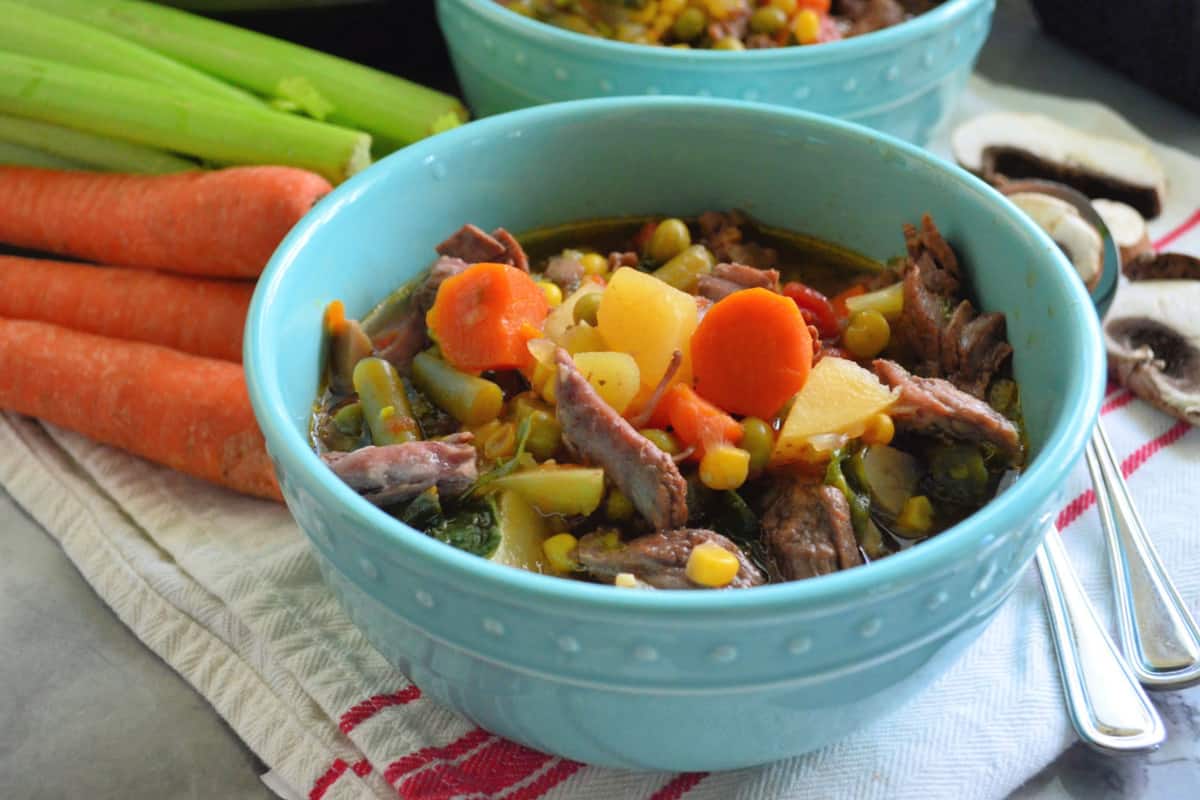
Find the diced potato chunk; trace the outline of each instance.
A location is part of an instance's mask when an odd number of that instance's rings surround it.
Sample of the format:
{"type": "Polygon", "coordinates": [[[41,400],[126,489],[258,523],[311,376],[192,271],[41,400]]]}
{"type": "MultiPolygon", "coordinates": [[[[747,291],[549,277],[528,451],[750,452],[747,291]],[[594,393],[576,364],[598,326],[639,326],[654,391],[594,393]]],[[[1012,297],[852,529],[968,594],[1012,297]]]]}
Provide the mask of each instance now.
{"type": "Polygon", "coordinates": [[[683,353],[683,363],[677,375],[679,381],[690,381],[691,371],[689,342],[699,320],[694,297],[636,269],[625,267],[614,273],[604,293],[598,312],[598,327],[609,349],[629,354],[637,362],[643,386],[656,386],[661,379],[675,351],[683,353]]]}
{"type": "Polygon", "coordinates": [[[554,574],[555,570],[548,563],[542,545],[551,532],[546,519],[517,491],[505,491],[500,495],[498,504],[500,516],[501,540],[497,549],[491,557],[492,561],[544,574],[554,574]]]}
{"type": "Polygon", "coordinates": [[[586,323],[579,323],[567,329],[560,344],[571,354],[590,353],[600,352],[608,349],[598,329],[586,323]]]}
{"type": "Polygon", "coordinates": [[[585,295],[604,291],[603,287],[593,283],[586,283],[571,294],[549,313],[543,325],[543,330],[545,337],[560,345],[565,345],[564,337],[568,329],[575,325],[574,314],[575,304],[585,295]]]}
{"type": "Polygon", "coordinates": [[[896,393],[881,383],[873,373],[846,359],[825,357],[814,366],[804,387],[797,395],[780,432],[772,458],[774,464],[803,460],[810,438],[829,434],[860,435],[871,416],[885,410],[895,401],[896,393]]]}
{"type": "Polygon", "coordinates": [[[628,354],[621,352],[584,352],[574,356],[574,361],[579,370],[606,403],[618,413],[623,415],[629,407],[640,388],[640,372],[637,362],[628,354]]]}
{"type": "Polygon", "coordinates": [[[604,493],[604,481],[603,470],[599,468],[545,466],[518,472],[496,479],[492,484],[495,488],[518,494],[542,514],[558,514],[570,516],[591,514],[598,508],[604,493]]]}

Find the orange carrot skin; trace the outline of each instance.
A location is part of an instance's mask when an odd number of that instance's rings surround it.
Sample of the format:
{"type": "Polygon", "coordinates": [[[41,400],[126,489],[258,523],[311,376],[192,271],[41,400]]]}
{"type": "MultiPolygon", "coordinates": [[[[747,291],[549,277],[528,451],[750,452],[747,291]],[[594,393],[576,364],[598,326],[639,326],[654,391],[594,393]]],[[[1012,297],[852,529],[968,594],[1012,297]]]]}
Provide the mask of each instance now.
{"type": "Polygon", "coordinates": [[[760,287],[732,293],[716,303],[703,317],[690,342],[696,393],[727,412],[769,419],[804,386],[812,366],[813,344],[807,323],[795,302],[783,295],[760,287]]]}
{"type": "Polygon", "coordinates": [[[112,339],[41,322],[0,319],[0,408],[36,417],[196,477],[248,494],[278,501],[282,498],[263,439],[254,418],[241,366],[231,362],[188,355],[156,345],[112,339]]]}
{"type": "Polygon", "coordinates": [[[254,287],[248,281],[212,280],[132,269],[108,267],[0,255],[0,317],[42,321],[103,336],[154,343],[196,355],[241,363],[243,327],[254,287]]]}
{"type": "Polygon", "coordinates": [[[0,167],[0,242],[99,263],[162,270],[209,277],[257,278],[281,240],[317,200],[332,190],[328,181],[315,174],[289,167],[257,166],[151,176],[50,170],[19,167],[0,167]]]}
{"type": "Polygon", "coordinates": [[[427,315],[427,324],[447,361],[460,370],[471,373],[493,370],[523,369],[529,367],[532,357],[527,348],[528,340],[536,337],[550,309],[545,295],[528,274],[509,265],[483,262],[472,266],[441,283],[433,306],[427,315]]]}

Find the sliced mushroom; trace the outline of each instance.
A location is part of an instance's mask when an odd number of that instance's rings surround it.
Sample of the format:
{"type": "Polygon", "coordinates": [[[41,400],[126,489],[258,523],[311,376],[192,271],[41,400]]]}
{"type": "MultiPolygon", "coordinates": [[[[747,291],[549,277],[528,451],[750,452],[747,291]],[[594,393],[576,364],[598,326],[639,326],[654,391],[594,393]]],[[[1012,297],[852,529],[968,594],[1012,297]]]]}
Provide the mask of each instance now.
{"type": "Polygon", "coordinates": [[[1165,170],[1152,152],[1141,144],[1088,134],[1038,114],[1014,112],[993,112],[974,117],[956,128],[952,136],[952,148],[959,165],[998,185],[1010,179],[1043,178],[1070,185],[1092,198],[1109,198],[1129,204],[1149,220],[1161,214],[1166,188],[1165,170]]]}
{"type": "Polygon", "coordinates": [[[1118,248],[1121,262],[1123,266],[1144,254],[1154,252],[1145,220],[1137,210],[1127,204],[1107,199],[1094,199],[1092,205],[1103,220],[1118,248]]]}
{"type": "Polygon", "coordinates": [[[1141,255],[1124,265],[1123,272],[1129,280],[1138,281],[1161,280],[1183,280],[1200,281],[1200,257],[1181,253],[1169,252],[1157,253],[1149,252],[1141,255]]]}
{"type": "Polygon", "coordinates": [[[1194,425],[1200,425],[1200,315],[1195,312],[1200,306],[1200,280],[1138,280],[1123,283],[1110,310],[1104,327],[1110,372],[1133,393],[1162,410],[1194,425]]]}
{"type": "Polygon", "coordinates": [[[1093,225],[1086,221],[1074,206],[1056,197],[1036,192],[1019,192],[1009,195],[1009,199],[1050,235],[1072,262],[1088,289],[1094,289],[1102,274],[1104,262],[1104,242],[1100,233],[1093,225]]]}

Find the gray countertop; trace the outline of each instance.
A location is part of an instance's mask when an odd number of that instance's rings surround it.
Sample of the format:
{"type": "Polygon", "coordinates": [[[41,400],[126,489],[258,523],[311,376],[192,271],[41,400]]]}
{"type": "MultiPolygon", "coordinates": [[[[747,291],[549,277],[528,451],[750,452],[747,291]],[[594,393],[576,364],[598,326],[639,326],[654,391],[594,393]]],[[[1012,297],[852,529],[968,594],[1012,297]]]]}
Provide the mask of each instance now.
{"type": "MultiPolygon", "coordinates": [[[[244,800],[274,798],[257,777],[264,768],[198,694],[130,633],[85,583],[55,543],[0,490],[0,641],[4,642],[0,670],[0,795],[11,800],[88,797],[94,800],[211,797],[244,800]]],[[[1037,90],[1098,100],[1116,109],[1153,138],[1193,153],[1200,153],[1200,119],[1103,68],[1060,47],[1040,34],[1024,0],[1000,0],[995,27],[981,59],[980,72],[990,79],[1037,90]]],[[[1172,736],[1161,751],[1146,757],[1112,760],[1075,747],[1014,795],[1019,800],[1058,800],[1062,798],[1154,800],[1200,797],[1200,688],[1155,697],[1172,736]]]]}

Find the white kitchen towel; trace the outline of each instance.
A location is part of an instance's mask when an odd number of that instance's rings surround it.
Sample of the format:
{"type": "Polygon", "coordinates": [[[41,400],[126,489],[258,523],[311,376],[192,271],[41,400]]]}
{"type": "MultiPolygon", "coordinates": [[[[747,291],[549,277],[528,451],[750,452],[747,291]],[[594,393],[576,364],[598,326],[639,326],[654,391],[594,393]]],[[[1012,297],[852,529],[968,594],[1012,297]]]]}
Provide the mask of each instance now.
{"type": "MultiPolygon", "coordinates": [[[[283,507],[237,496],[33,420],[0,414],[0,483],[62,546],[87,580],[133,631],[203,694],[272,771],[272,782],[310,800],[369,797],[444,800],[452,798],[710,800],[733,798],[1003,798],[1071,743],[1036,576],[1029,573],[975,645],[945,675],[904,708],[842,742],[797,759],[728,773],[637,774],[587,767],[532,751],[490,735],[427,699],[365,641],[324,586],[303,537],[283,507]]],[[[1114,389],[1104,404],[1105,423],[1159,551],[1187,601],[1200,614],[1200,562],[1188,537],[1200,512],[1200,434],[1114,389]]],[[[1078,467],[1067,479],[1067,498],[1058,521],[1084,584],[1104,617],[1109,617],[1107,568],[1086,474],[1078,467]]],[[[963,114],[999,107],[1042,111],[1095,131],[1140,138],[1120,117],[1098,106],[995,87],[976,80],[963,102],[963,114]]],[[[1200,253],[1200,160],[1157,146],[1172,181],[1168,206],[1151,233],[1174,248],[1200,253]]]]}

